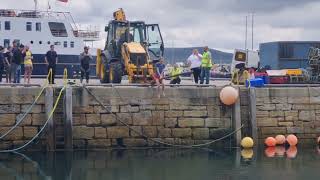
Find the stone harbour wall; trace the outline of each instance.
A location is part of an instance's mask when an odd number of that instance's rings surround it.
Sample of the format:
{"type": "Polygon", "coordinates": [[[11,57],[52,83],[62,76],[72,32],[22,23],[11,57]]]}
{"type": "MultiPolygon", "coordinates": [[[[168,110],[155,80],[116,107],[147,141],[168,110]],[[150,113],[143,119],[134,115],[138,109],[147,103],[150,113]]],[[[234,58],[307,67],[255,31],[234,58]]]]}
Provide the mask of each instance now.
{"type": "Polygon", "coordinates": [[[74,148],[86,149],[97,148],[122,147],[158,147],[161,145],[141,136],[143,134],[148,137],[168,143],[183,145],[190,145],[204,143],[217,138],[221,137],[231,131],[231,107],[222,106],[218,97],[220,89],[208,88],[185,87],[169,88],[165,90],[166,97],[157,98],[157,91],[153,88],[111,88],[95,87],[90,89],[107,108],[108,106],[108,111],[104,109],[90,96],[86,95],[86,90],[80,89],[74,89],[73,126],[73,140],[74,148]],[[131,127],[135,132],[119,122],[120,119],[131,127]],[[112,114],[110,112],[116,113],[117,118],[112,114]]]}
{"type": "MultiPolygon", "coordinates": [[[[41,89],[32,87],[28,88],[5,87],[1,87],[0,90],[0,135],[1,135],[8,131],[11,127],[15,125],[17,120],[21,118],[23,112],[26,112],[29,107],[33,102],[37,95],[41,89]]],[[[23,122],[9,134],[0,142],[0,150],[8,149],[21,146],[26,142],[35,136],[43,125],[46,119],[44,94],[43,94],[33,108],[29,114],[27,114],[23,122]]],[[[37,140],[37,148],[40,144],[44,145],[43,137],[37,140]]]]}
{"type": "Polygon", "coordinates": [[[320,134],[320,87],[299,87],[277,88],[266,88],[256,89],[256,117],[258,129],[258,135],[260,139],[279,134],[295,134],[299,138],[300,142],[314,144],[316,139],[320,134]]]}

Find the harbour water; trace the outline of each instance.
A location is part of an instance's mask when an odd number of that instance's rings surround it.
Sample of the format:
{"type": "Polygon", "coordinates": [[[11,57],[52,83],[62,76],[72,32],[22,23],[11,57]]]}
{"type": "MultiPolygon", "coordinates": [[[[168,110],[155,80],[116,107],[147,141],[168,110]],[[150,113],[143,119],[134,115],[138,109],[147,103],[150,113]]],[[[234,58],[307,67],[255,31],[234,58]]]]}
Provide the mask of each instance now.
{"type": "MultiPolygon", "coordinates": [[[[104,179],[119,180],[166,180],[171,179],[175,180],[212,179],[224,180],[243,179],[278,179],[287,180],[304,179],[306,180],[319,179],[319,166],[320,155],[316,148],[299,148],[296,157],[289,157],[289,154],[280,155],[279,152],[274,158],[271,151],[271,156],[269,151],[261,148],[255,152],[251,159],[246,159],[241,155],[241,151],[236,149],[222,149],[218,150],[206,149],[161,149],[139,150],[90,151],[62,152],[51,153],[35,152],[28,152],[24,154],[2,154],[0,164],[0,180],[26,179],[71,180],[100,180],[104,179]],[[267,152],[269,157],[264,153],[267,152]]],[[[242,155],[246,154],[242,152],[242,155]]]]}

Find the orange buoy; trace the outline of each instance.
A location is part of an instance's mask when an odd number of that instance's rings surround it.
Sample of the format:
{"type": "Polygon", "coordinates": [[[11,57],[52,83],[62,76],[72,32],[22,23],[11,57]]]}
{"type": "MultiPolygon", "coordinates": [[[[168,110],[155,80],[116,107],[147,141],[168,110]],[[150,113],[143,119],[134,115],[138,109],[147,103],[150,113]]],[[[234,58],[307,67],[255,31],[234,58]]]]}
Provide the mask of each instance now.
{"type": "Polygon", "coordinates": [[[287,139],[288,144],[291,146],[296,146],[298,144],[298,140],[296,136],[292,134],[290,135],[288,135],[286,141],[287,139]]]}
{"type": "Polygon", "coordinates": [[[286,152],[288,158],[295,158],[297,155],[298,151],[296,146],[290,146],[288,150],[286,152]]]}
{"type": "Polygon", "coordinates": [[[274,138],[276,139],[276,144],[279,145],[283,145],[286,141],[286,139],[284,135],[278,135],[274,138]]]}
{"type": "Polygon", "coordinates": [[[275,157],[276,151],[275,152],[275,147],[269,147],[265,149],[265,155],[270,158],[275,157]]]}
{"type": "Polygon", "coordinates": [[[220,93],[220,99],[223,103],[223,104],[227,105],[231,105],[235,104],[237,100],[239,97],[239,93],[234,87],[228,86],[224,88],[223,88],[220,93]]]}
{"type": "Polygon", "coordinates": [[[276,139],[272,137],[269,137],[265,139],[265,145],[269,147],[273,147],[276,146],[276,139]]]}
{"type": "Polygon", "coordinates": [[[277,156],[282,157],[285,155],[286,150],[284,146],[279,146],[275,147],[275,152],[277,156]]]}

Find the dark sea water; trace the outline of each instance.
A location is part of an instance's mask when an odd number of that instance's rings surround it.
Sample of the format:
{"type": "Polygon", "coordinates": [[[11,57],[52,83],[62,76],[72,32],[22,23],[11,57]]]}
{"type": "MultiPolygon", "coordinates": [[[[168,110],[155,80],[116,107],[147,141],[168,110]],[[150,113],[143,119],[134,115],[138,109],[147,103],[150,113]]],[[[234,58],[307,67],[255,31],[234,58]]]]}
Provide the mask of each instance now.
{"type": "Polygon", "coordinates": [[[23,154],[0,154],[0,180],[35,180],[39,179],[58,180],[132,180],[199,180],[206,179],[210,180],[214,179],[221,180],[243,180],[248,179],[257,180],[261,179],[280,180],[303,180],[320,179],[320,154],[317,148],[312,149],[298,148],[285,149],[283,148],[271,148],[267,149],[251,150],[225,149],[216,150],[208,149],[171,149],[149,150],[135,150],[93,151],[59,152],[55,153],[31,152],[27,152],[23,154]]]}

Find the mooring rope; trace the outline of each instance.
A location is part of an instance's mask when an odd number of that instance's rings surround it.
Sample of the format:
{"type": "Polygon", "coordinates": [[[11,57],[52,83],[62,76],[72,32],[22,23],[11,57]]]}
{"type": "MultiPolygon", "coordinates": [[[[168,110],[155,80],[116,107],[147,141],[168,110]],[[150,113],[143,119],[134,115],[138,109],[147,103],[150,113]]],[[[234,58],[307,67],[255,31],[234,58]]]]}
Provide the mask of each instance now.
{"type": "MultiPolygon", "coordinates": [[[[88,92],[95,100],[95,101],[99,103],[100,106],[104,108],[107,112],[113,115],[114,115],[115,119],[132,131],[141,136],[145,139],[156,143],[173,147],[188,148],[196,148],[204,146],[207,146],[219,141],[220,141],[229,137],[241,130],[244,126],[244,125],[232,132],[220,138],[210,141],[209,142],[195,145],[181,145],[169,143],[155,139],[151,138],[140,132],[131,127],[129,124],[125,123],[123,119],[122,119],[115,113],[111,111],[93,94],[91,90],[90,90],[85,86],[83,86],[88,92]]],[[[122,98],[118,92],[120,99],[123,99],[122,98]]],[[[111,87],[114,88],[114,86],[111,87]]],[[[132,113],[131,110],[130,113],[132,113]]],[[[125,102],[122,100],[120,101],[122,101],[125,102]]],[[[130,109],[129,107],[128,109],[130,109]]]]}
{"type": "Polygon", "coordinates": [[[63,86],[63,87],[60,91],[57,99],[55,103],[53,108],[49,114],[48,118],[43,126],[40,130],[33,138],[23,145],[17,148],[6,150],[1,150],[0,153],[5,153],[18,151],[25,148],[26,147],[32,143],[35,139],[39,137],[39,135],[43,132],[53,115],[61,98],[63,92],[66,88],[66,86],[63,86]]]}
{"type": "Polygon", "coordinates": [[[0,140],[2,140],[4,138],[16,128],[21,124],[19,123],[23,123],[21,122],[26,118],[27,114],[29,114],[35,105],[36,103],[40,98],[44,91],[48,86],[49,82],[49,79],[53,78],[52,77],[52,69],[50,69],[46,79],[45,82],[44,86],[43,87],[39,93],[36,97],[32,104],[28,107],[27,111],[23,113],[21,118],[19,118],[14,126],[13,126],[6,132],[0,136],[0,140]]]}

